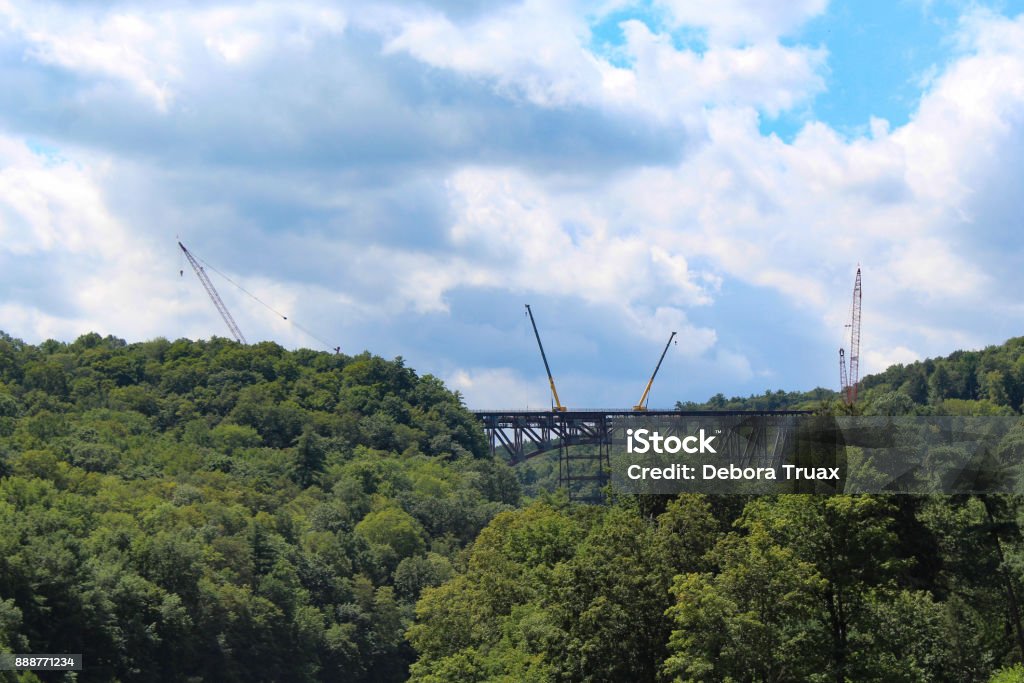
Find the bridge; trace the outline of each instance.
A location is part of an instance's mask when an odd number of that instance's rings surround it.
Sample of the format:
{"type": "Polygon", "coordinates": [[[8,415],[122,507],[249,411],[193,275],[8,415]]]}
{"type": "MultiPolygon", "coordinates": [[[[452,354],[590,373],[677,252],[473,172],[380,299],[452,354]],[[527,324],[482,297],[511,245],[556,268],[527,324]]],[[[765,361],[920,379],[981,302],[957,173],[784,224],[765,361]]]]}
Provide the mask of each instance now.
{"type": "Polygon", "coordinates": [[[750,429],[743,429],[745,418],[769,416],[786,416],[809,415],[809,411],[783,410],[742,411],[736,410],[687,411],[673,410],[589,410],[545,411],[514,410],[494,411],[472,411],[481,420],[489,442],[492,456],[501,456],[512,466],[549,452],[557,451],[559,455],[559,485],[567,489],[571,498],[595,499],[610,478],[610,456],[613,442],[623,443],[626,429],[643,421],[671,418],[678,424],[679,419],[736,418],[736,428],[727,430],[722,436],[723,445],[741,456],[742,462],[755,465],[771,465],[775,462],[789,435],[789,429],[776,429],[770,435],[763,420],[752,420],[750,429]]]}

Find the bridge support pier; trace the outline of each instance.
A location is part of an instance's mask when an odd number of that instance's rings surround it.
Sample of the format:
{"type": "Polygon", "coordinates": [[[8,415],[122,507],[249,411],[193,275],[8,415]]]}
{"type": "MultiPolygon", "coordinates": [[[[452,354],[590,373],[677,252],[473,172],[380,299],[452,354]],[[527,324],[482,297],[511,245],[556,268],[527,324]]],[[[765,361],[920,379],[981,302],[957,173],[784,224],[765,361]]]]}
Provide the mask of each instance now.
{"type": "Polygon", "coordinates": [[[565,488],[571,501],[599,503],[604,501],[604,489],[611,477],[610,457],[611,451],[611,435],[604,421],[597,425],[597,440],[574,443],[571,436],[567,441],[560,441],[558,446],[559,460],[559,488],[565,488]]]}

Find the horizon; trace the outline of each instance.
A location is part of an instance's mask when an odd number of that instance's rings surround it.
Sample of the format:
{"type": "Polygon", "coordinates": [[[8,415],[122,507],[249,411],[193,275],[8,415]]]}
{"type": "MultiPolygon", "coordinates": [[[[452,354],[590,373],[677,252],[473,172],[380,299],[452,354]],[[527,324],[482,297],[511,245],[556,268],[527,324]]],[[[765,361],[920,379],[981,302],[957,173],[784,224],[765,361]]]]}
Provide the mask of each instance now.
{"type": "Polygon", "coordinates": [[[178,251],[176,239],[261,300],[257,303],[213,272],[211,278],[248,341],[369,351],[441,378],[472,407],[548,405],[548,382],[523,306],[530,302],[564,405],[631,405],[640,396],[671,330],[680,332],[652,388],[649,406],[810,387],[838,389],[838,361],[857,263],[864,268],[863,377],[908,362],[1001,344],[1024,329],[1020,235],[1024,205],[1014,183],[1024,169],[1024,2],[910,1],[898,4],[810,1],[774,6],[740,0],[713,8],[667,0],[649,3],[433,2],[231,4],[15,2],[0,3],[0,323],[31,344],[96,332],[132,341],[223,336],[228,330],[178,251]]]}
{"type": "MultiPolygon", "coordinates": [[[[716,392],[701,400],[686,400],[678,399],[670,405],[649,405],[645,413],[677,410],[675,403],[704,405],[721,394],[727,401],[754,399],[768,394],[785,393],[810,394],[825,390],[839,397],[841,393],[834,388],[818,385],[813,387],[766,387],[763,391],[746,394],[732,394],[716,392]]],[[[0,335],[35,346],[51,341],[70,346],[84,336],[95,334],[105,339],[109,336],[127,345],[144,344],[161,340],[171,344],[181,341],[192,343],[209,343],[218,340],[232,344],[239,343],[227,336],[216,335],[206,338],[195,338],[181,337],[173,339],[162,337],[131,341],[112,335],[103,335],[94,331],[85,332],[75,339],[65,340],[51,338],[37,342],[29,342],[6,330],[0,328],[0,335]]],[[[517,409],[538,410],[536,406],[469,405],[460,391],[446,380],[429,371],[413,366],[403,357],[386,358],[367,349],[355,352],[340,351],[341,354],[351,359],[363,354],[368,354],[390,360],[402,360],[406,366],[419,376],[431,375],[440,378],[449,390],[460,394],[467,409],[480,412],[485,412],[504,409],[517,409]]],[[[1022,335],[1008,338],[1002,342],[975,349],[955,349],[943,354],[904,364],[898,363],[860,377],[860,383],[870,377],[884,373],[893,368],[946,358],[958,353],[982,352],[986,349],[1003,346],[1017,339],[1024,339],[1022,335]]],[[[253,346],[264,343],[274,344],[287,351],[305,350],[320,354],[332,355],[336,352],[306,346],[286,347],[273,340],[262,340],[244,345],[253,346]]],[[[577,406],[570,406],[568,411],[583,412],[597,410],[627,410],[621,407],[597,406],[577,406]]]]}

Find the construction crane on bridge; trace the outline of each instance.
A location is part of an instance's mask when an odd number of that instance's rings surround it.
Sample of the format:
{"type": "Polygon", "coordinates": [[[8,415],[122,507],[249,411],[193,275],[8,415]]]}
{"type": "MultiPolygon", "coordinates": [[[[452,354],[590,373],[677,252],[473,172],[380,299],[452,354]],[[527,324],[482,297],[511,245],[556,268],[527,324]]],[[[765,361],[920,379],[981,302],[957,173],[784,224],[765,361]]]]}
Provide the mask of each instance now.
{"type": "Polygon", "coordinates": [[[668,341],[650,378],[638,403],[633,407],[633,411],[642,412],[647,411],[647,403],[651,388],[668,350],[673,340],[677,333],[673,331],[670,336],[668,341]]]}
{"type": "Polygon", "coordinates": [[[222,300],[212,282],[203,268],[185,246],[179,240],[178,244],[222,318],[237,341],[242,344],[247,343],[241,331],[222,300]]]}
{"type": "Polygon", "coordinates": [[[561,404],[550,368],[543,347],[530,305],[525,305],[540,351],[549,382],[550,388],[552,394],[553,404],[552,411],[564,412],[568,409],[561,404]]]}
{"type": "Polygon", "coordinates": [[[852,298],[851,315],[851,322],[845,326],[851,329],[850,341],[849,374],[847,372],[844,349],[839,348],[839,357],[841,388],[841,393],[847,405],[851,405],[856,402],[858,389],[859,373],[859,353],[861,333],[861,318],[862,286],[861,269],[858,264],[852,298]]]}

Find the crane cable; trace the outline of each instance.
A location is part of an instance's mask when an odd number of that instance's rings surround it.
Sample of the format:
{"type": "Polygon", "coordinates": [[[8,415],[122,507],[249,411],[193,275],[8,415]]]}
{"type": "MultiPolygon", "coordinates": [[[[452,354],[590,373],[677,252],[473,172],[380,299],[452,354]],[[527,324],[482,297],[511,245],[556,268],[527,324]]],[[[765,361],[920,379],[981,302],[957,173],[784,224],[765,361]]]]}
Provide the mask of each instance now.
{"type": "Polygon", "coordinates": [[[193,252],[193,255],[208,268],[233,285],[248,296],[311,338],[317,341],[327,349],[335,351],[336,353],[340,351],[339,347],[330,345],[330,344],[281,312],[277,310],[233,280],[225,274],[217,269],[204,259],[193,252]]]}

